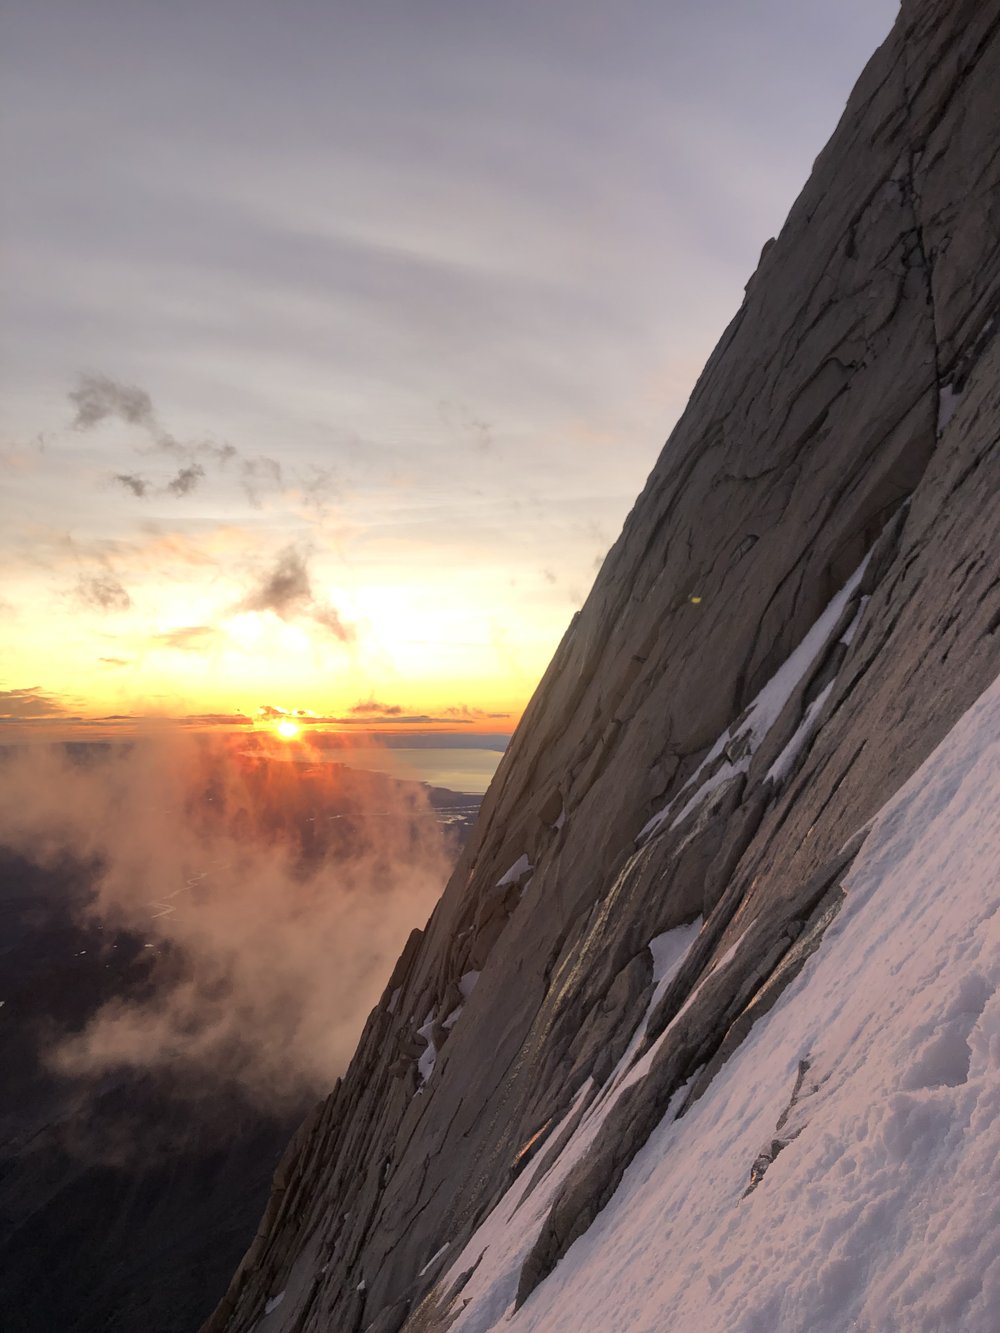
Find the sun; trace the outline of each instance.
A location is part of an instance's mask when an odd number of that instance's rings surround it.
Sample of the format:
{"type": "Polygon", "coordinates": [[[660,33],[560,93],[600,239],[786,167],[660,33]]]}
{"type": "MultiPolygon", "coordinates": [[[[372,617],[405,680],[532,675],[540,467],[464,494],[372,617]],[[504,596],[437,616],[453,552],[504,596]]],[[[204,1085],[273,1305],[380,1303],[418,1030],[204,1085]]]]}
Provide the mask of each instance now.
{"type": "Polygon", "coordinates": [[[300,734],[302,729],[300,724],[288,718],[284,718],[277,722],[275,729],[278,736],[285,740],[295,740],[300,734]]]}

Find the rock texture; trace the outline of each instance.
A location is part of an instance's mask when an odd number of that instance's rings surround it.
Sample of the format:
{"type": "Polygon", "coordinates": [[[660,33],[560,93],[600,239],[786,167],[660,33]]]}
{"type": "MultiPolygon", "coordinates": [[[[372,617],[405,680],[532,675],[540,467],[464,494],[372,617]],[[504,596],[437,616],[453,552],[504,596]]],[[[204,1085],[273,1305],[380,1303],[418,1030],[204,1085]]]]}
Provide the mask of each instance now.
{"type": "Polygon", "coordinates": [[[592,1098],[632,1038],[653,991],[651,939],[701,917],[699,937],[653,1013],[638,1055],[676,1018],[647,1075],[618,1100],[590,1151],[565,1182],[521,1271],[519,1299],[527,1298],[610,1198],[631,1159],[686,1084],[682,1114],[819,943],[864,828],[1000,669],[1000,572],[996,536],[1000,466],[1000,154],[1000,0],[904,0],[895,30],[869,64],[779,237],[766,248],[739,312],[717,347],[582,611],[574,619],[497,773],[472,839],[424,933],[414,931],[342,1081],[302,1126],[282,1164],[258,1235],[206,1331],[273,1330],[442,1330],[461,1303],[461,1279],[437,1286],[447,1244],[454,1255],[516,1174],[559,1148],[546,1135],[589,1081],[592,1098]]]}

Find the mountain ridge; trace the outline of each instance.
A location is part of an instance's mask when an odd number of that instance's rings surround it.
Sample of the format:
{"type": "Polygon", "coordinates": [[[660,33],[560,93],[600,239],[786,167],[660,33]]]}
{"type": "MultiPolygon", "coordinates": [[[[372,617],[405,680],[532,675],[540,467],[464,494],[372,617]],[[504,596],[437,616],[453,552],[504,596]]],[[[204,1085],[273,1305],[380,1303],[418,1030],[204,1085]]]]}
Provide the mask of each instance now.
{"type": "Polygon", "coordinates": [[[207,1333],[248,1329],[272,1306],[265,1329],[409,1330],[447,1328],[462,1304],[461,1274],[439,1284],[444,1252],[458,1250],[538,1152],[537,1180],[559,1152],[545,1137],[580,1096],[583,1116],[632,1042],[656,988],[650,942],[702,917],[699,935],[650,1017],[635,1058],[654,1052],[647,1073],[617,1100],[594,1143],[556,1193],[519,1270],[515,1301],[524,1304],[612,1197],[629,1163],[696,1074],[705,1085],[819,943],[865,829],[996,675],[1000,660],[1000,589],[995,550],[1000,354],[994,336],[1000,303],[1000,167],[992,91],[1000,80],[1000,4],[906,0],[892,34],[870,61],[777,240],[766,246],[741,308],[714,352],[580,614],[572,621],[496,773],[473,836],[425,930],[412,935],[343,1080],[300,1130],[279,1171],[267,1216],[207,1333]],[[765,728],[748,736],[745,715],[855,576],[856,582],[765,728]],[[690,781],[715,748],[709,790],[691,807],[690,781]],[[644,837],[650,821],[687,791],[686,802],[644,837]],[[424,1083],[418,1063],[433,1045],[433,1071],[424,1083]]]}

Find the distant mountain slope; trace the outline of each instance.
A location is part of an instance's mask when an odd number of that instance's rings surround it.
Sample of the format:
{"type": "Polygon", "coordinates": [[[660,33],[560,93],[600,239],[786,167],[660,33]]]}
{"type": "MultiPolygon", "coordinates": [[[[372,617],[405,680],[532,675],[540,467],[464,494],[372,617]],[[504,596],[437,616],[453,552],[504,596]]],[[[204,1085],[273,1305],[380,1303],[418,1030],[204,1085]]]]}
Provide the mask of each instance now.
{"type": "MultiPolygon", "coordinates": [[[[886,1020],[886,1058],[851,1075],[852,1096],[866,1086],[898,1155],[937,1151],[918,1126],[928,1097],[958,1122],[957,1074],[969,1068],[969,1096],[996,1093],[995,1053],[987,1040],[997,959],[979,935],[966,989],[957,971],[916,1002],[928,940],[953,950],[983,922],[970,916],[991,847],[990,804],[961,798],[963,826],[975,835],[969,883],[905,888],[924,933],[890,938],[877,923],[897,920],[909,842],[947,874],[948,773],[924,771],[939,803],[921,815],[920,783],[894,800],[1000,670],[1000,339],[1000,0],[904,0],[894,32],[869,64],[778,239],[766,247],[741,309],[715,351],[579,616],[574,619],[500,766],[471,841],[424,933],[412,935],[342,1082],[299,1130],[283,1161],[258,1235],[207,1329],[211,1333],[492,1329],[518,1304],[515,1326],[592,1328],[829,1328],[850,1307],[866,1329],[886,1328],[881,1310],[921,1310],[911,1327],[990,1329],[980,1289],[1000,1228],[990,1220],[965,1285],[883,1218],[889,1266],[929,1261],[892,1306],[874,1264],[849,1272],[900,1180],[879,1184],[877,1156],[818,1144],[837,1116],[845,1134],[861,1134],[830,1083],[851,1045],[846,1029],[818,1030],[819,996],[839,1004],[847,938],[870,959],[855,976],[900,992],[853,1011],[863,1033],[886,1020]],[[766,1232],[784,1235],[787,1181],[809,1188],[836,1160],[867,1177],[856,1191],[811,1196],[837,1270],[824,1289],[788,1283],[814,1310],[780,1304],[778,1284],[738,1270],[756,1233],[761,1265],[782,1263],[766,1232]],[[690,1221],[704,1243],[679,1242],[694,1289],[676,1297],[669,1218],[624,1261],[641,1210],[686,1206],[662,1173],[697,1186],[697,1163],[720,1163],[690,1221]],[[740,1117],[738,1102],[764,1083],[760,1103],[740,1117]],[[633,1280],[646,1294],[614,1305],[633,1280]]],[[[993,695],[947,741],[942,761],[958,786],[993,761],[993,695]]],[[[973,1175],[976,1155],[939,1154],[941,1202],[973,1175]]]]}

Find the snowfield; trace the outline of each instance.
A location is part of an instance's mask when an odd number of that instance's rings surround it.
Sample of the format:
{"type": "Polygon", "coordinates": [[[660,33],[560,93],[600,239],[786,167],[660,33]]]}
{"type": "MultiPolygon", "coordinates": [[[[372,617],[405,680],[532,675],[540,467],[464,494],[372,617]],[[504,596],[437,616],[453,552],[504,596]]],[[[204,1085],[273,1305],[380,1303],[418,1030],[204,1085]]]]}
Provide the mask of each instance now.
{"type": "MultiPolygon", "coordinates": [[[[515,1333],[844,1333],[998,1333],[1000,1321],[1000,681],[983,695],[875,821],[846,882],[847,899],[817,952],[681,1121],[673,1119],[680,1096],[630,1167],[611,1202],[518,1312],[512,1308],[520,1265],[537,1234],[557,1184],[592,1141],[625,1073],[617,1070],[545,1176],[527,1196],[533,1166],[528,1166],[453,1263],[442,1289],[481,1259],[456,1301],[455,1333],[481,1333],[496,1326],[515,1333]]],[[[659,966],[675,965],[678,940],[656,940],[659,966]]]]}

